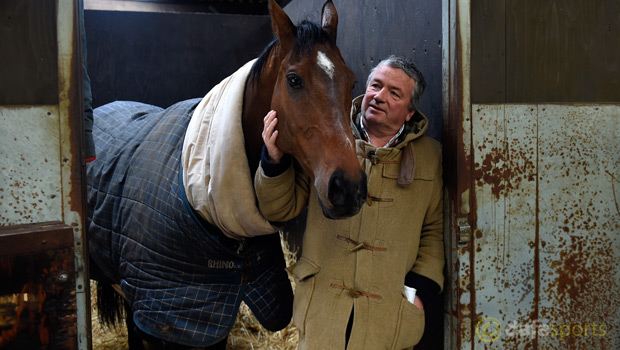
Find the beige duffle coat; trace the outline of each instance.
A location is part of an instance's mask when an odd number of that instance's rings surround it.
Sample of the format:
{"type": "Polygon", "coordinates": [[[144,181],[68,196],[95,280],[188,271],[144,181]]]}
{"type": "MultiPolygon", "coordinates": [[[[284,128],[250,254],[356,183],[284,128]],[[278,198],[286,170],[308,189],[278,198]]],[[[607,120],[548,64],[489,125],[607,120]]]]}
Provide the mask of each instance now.
{"type": "MultiPolygon", "coordinates": [[[[353,128],[359,160],[368,177],[368,200],[357,215],[343,220],[333,220],[325,218],[319,205],[316,192],[307,175],[294,164],[279,176],[267,177],[260,167],[255,178],[255,186],[261,212],[270,221],[286,221],[292,219],[308,204],[307,225],[303,239],[302,257],[289,270],[296,283],[293,321],[300,331],[299,349],[345,349],[345,332],[350,315],[354,308],[354,321],[347,349],[411,349],[421,338],[424,327],[424,313],[402,296],[405,276],[410,271],[426,277],[443,286],[444,249],[443,242],[443,204],[441,148],[438,142],[424,135],[428,122],[425,116],[418,112],[411,120],[417,123],[402,142],[391,148],[378,148],[361,139],[357,129],[353,128]]],[[[354,100],[352,119],[358,115],[361,98],[354,100]]]]}

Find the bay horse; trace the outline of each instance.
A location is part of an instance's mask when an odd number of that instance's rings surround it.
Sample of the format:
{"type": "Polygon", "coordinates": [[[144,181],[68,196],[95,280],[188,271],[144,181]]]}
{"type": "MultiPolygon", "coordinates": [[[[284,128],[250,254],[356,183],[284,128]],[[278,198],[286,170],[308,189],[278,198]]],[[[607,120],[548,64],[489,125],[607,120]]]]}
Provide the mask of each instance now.
{"type": "Polygon", "coordinates": [[[180,102],[166,109],[134,102],[118,101],[95,109],[94,131],[97,160],[87,164],[88,196],[88,226],[91,278],[99,281],[98,303],[103,319],[114,323],[120,315],[114,303],[124,303],[126,307],[130,349],[223,349],[242,300],[265,328],[274,331],[284,328],[290,321],[292,310],[292,290],[286,274],[277,228],[259,220],[261,229],[240,225],[240,230],[219,216],[242,220],[257,213],[251,179],[258,167],[263,142],[261,137],[264,116],[273,108],[279,117],[277,145],[310,175],[325,215],[330,220],[356,215],[366,199],[366,177],[357,159],[349,116],[355,79],[336,46],[338,14],[331,0],[323,5],[320,25],[305,20],[296,26],[274,0],[270,0],[269,7],[275,39],[256,60],[247,64],[217,86],[203,98],[180,102]],[[240,103],[241,140],[235,140],[227,126],[236,127],[236,119],[223,113],[231,108],[217,106],[228,100],[240,103]],[[252,208],[228,202],[231,197],[252,204],[252,208]],[[230,97],[223,97],[223,91],[238,91],[230,97]],[[212,142],[205,135],[224,137],[212,142]]]}

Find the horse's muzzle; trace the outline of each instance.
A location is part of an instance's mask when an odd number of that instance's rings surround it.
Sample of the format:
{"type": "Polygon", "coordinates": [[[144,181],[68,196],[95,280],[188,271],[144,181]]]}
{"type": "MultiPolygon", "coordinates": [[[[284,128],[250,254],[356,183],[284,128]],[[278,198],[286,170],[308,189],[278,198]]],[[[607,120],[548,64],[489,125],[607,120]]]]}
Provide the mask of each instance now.
{"type": "Polygon", "coordinates": [[[329,218],[334,219],[341,219],[353,216],[359,212],[367,197],[367,178],[365,173],[360,170],[359,181],[351,181],[343,171],[337,170],[331,175],[328,186],[328,198],[331,203],[331,207],[328,207],[321,203],[324,215],[329,218]]]}

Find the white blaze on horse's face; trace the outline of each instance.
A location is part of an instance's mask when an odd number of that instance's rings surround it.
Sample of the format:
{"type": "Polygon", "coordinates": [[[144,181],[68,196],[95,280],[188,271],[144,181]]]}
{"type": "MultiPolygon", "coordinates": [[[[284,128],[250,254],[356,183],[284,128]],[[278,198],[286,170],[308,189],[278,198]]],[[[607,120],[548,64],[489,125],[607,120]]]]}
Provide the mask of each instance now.
{"type": "Polygon", "coordinates": [[[317,63],[319,67],[323,69],[328,76],[333,80],[334,74],[334,65],[332,61],[322,52],[318,50],[317,57],[317,63]]]}

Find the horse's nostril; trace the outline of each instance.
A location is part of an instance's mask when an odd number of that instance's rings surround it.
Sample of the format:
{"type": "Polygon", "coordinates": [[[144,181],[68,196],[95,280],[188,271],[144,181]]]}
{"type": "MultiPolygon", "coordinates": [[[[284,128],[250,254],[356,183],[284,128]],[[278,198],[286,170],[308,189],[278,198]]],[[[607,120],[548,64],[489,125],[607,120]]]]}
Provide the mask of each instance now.
{"type": "Polygon", "coordinates": [[[330,201],[334,207],[340,207],[346,205],[347,190],[346,185],[348,181],[345,180],[344,175],[341,171],[337,171],[332,174],[328,186],[328,197],[330,201]]]}
{"type": "Polygon", "coordinates": [[[361,171],[360,181],[350,181],[342,171],[335,171],[331,177],[328,186],[328,197],[333,207],[334,213],[340,216],[348,216],[355,215],[366,200],[367,192],[367,181],[366,174],[361,171]]]}

